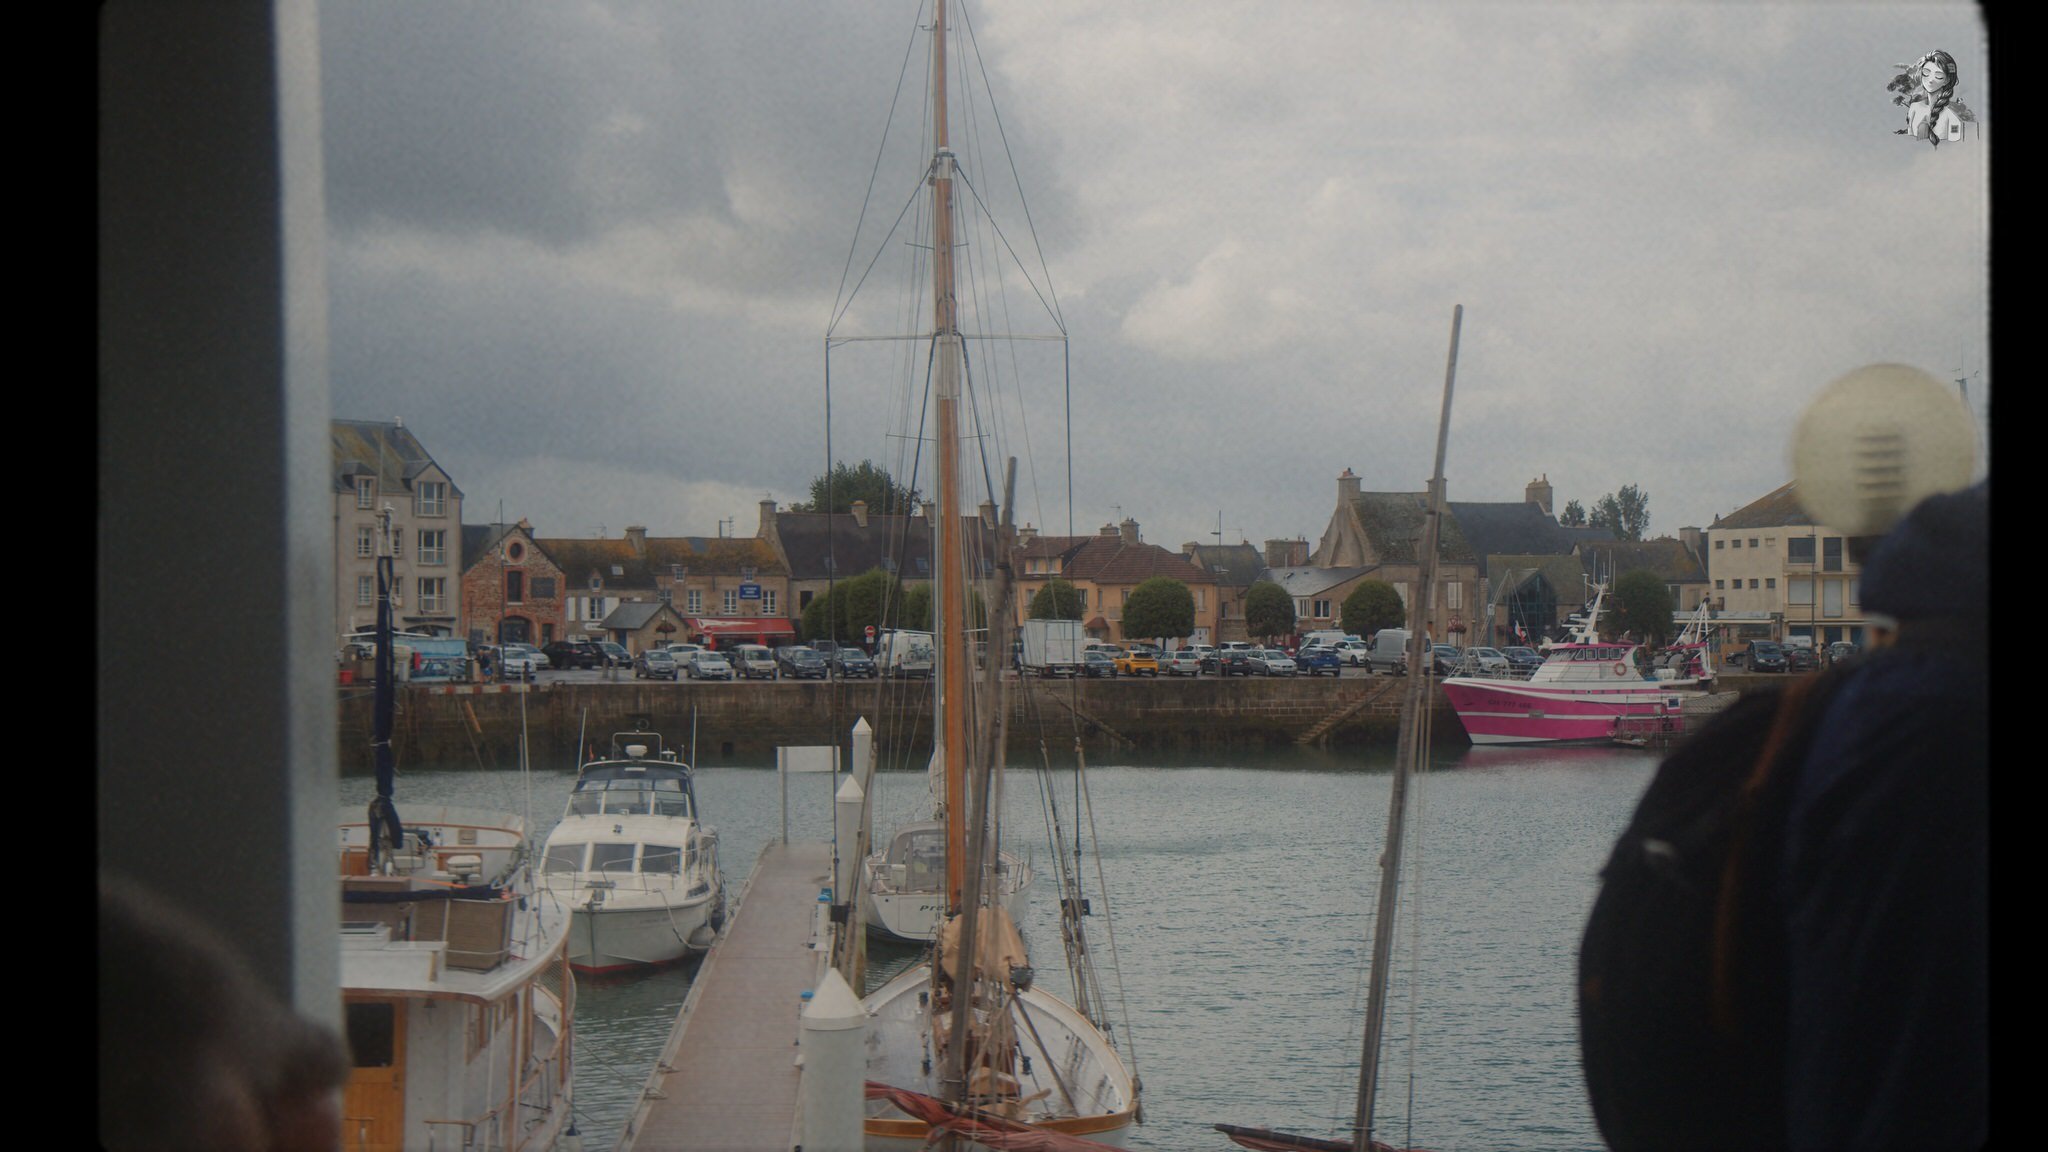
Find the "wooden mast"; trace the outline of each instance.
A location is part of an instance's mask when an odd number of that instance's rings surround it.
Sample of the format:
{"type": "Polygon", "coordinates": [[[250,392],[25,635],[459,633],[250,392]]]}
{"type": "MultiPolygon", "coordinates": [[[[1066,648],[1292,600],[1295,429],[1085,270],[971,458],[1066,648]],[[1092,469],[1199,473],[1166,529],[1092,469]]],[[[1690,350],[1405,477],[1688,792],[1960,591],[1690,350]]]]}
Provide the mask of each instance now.
{"type": "Polygon", "coordinates": [[[1370,1148],[1386,1000],[1386,991],[1397,902],[1408,785],[1420,753],[1418,714],[1434,663],[1425,632],[1428,606],[1434,588],[1444,489],[1443,471],[1462,316],[1462,305],[1455,305],[1428,508],[1420,543],[1418,587],[1409,604],[1408,691],[1399,722],[1396,771],[1393,780],[1374,935],[1367,1008],[1367,1020],[1351,1147],[1359,1151],[1370,1148]]]}
{"type": "Polygon", "coordinates": [[[968,862],[965,839],[968,668],[965,631],[966,601],[961,539],[959,414],[962,361],[953,260],[953,176],[955,159],[949,147],[945,48],[947,32],[945,0],[935,0],[933,47],[933,125],[935,152],[931,174],[934,288],[934,336],[938,358],[936,420],[938,501],[934,561],[937,667],[941,742],[944,761],[947,891],[948,911],[962,911],[963,879],[968,862]]]}

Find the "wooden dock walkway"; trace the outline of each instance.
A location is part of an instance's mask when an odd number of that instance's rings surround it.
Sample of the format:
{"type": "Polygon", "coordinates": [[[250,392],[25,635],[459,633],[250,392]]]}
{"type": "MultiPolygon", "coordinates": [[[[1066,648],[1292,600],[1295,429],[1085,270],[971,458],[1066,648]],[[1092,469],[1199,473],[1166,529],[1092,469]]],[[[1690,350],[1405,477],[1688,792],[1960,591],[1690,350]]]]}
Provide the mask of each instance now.
{"type": "Polygon", "coordinates": [[[817,896],[831,884],[829,846],[822,843],[771,843],[761,852],[731,920],[702,963],[669,1038],[618,1144],[619,1152],[685,1152],[691,1150],[786,1152],[793,1146],[801,1109],[797,1043],[802,993],[815,987],[829,963],[830,926],[826,907],[817,896]]]}

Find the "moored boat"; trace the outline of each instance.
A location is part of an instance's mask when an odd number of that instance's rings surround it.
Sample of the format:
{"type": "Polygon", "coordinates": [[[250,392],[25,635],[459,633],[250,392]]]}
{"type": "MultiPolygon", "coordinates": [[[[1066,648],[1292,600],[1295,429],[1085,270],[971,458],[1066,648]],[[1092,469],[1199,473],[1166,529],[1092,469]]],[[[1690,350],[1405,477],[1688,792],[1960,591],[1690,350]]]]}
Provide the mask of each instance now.
{"type": "MultiPolygon", "coordinates": [[[[378,791],[365,814],[344,813],[338,823],[341,897],[341,985],[353,1066],[344,1099],[344,1145],[367,1152],[451,1147],[508,1152],[551,1149],[574,1132],[571,1107],[574,982],[566,959],[570,910],[535,887],[523,818],[508,812],[452,807],[414,809],[401,818],[393,797],[395,769],[390,742],[395,689],[392,644],[378,644],[374,748],[378,791]]],[[[378,565],[379,632],[390,635],[391,556],[388,509],[378,565]]]]}
{"type": "Polygon", "coordinates": [[[568,962],[579,971],[606,972],[671,962],[709,948],[724,917],[725,894],[717,863],[717,832],[702,822],[689,766],[653,732],[614,733],[608,753],[582,765],[563,816],[547,837],[542,866],[542,887],[573,910],[568,962]]]}
{"type": "Polygon", "coordinates": [[[1636,667],[1637,644],[1600,641],[1597,625],[1606,592],[1605,585],[1595,585],[1593,600],[1566,642],[1551,647],[1547,658],[1525,681],[1509,677],[1449,676],[1441,687],[1474,745],[1582,742],[1605,742],[1641,726],[1660,727],[1665,719],[1678,723],[1687,699],[1705,693],[1712,680],[1702,644],[1680,645],[1686,656],[1683,666],[1656,668],[1657,678],[1648,678],[1636,667]]]}

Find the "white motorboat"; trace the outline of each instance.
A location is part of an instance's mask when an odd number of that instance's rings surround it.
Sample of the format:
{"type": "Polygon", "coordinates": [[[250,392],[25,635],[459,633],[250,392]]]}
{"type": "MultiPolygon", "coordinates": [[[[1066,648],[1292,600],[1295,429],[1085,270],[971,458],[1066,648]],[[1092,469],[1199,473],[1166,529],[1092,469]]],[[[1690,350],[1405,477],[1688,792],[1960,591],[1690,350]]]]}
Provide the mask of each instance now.
{"type": "MultiPolygon", "coordinates": [[[[401,818],[392,796],[395,770],[390,743],[395,671],[388,642],[378,649],[375,749],[378,793],[366,813],[343,813],[339,821],[339,872],[343,905],[340,966],[347,1032],[354,1063],[344,1097],[344,1146],[363,1152],[452,1148],[513,1152],[544,1152],[575,1132],[571,1114],[572,1028],[575,986],[567,960],[569,908],[536,888],[522,817],[508,812],[452,807],[410,810],[401,818]]],[[[389,635],[390,548],[378,560],[380,632],[389,635]]]]}
{"type": "Polygon", "coordinates": [[[582,766],[562,818],[547,838],[542,867],[544,889],[574,910],[568,962],[579,971],[603,972],[671,962],[709,947],[723,921],[725,892],[717,863],[717,832],[702,822],[689,766],[653,732],[615,733],[609,753],[582,766]]]}

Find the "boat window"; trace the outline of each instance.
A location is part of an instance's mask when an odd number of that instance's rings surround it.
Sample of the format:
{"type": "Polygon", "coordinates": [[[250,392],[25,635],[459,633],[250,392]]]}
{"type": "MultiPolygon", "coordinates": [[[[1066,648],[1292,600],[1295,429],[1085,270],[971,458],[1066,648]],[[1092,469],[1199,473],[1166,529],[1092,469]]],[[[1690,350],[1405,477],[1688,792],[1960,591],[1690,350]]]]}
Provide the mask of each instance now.
{"type": "Polygon", "coordinates": [[[630,873],[633,869],[636,844],[625,844],[600,843],[592,845],[591,871],[630,873]]]}
{"type": "Polygon", "coordinates": [[[543,868],[544,873],[574,872],[582,869],[585,850],[588,845],[583,843],[559,843],[548,845],[543,868]]]}
{"type": "Polygon", "coordinates": [[[656,795],[656,814],[663,816],[675,816],[686,817],[690,815],[688,797],[680,795],[656,795]]]}
{"type": "Polygon", "coordinates": [[[645,844],[641,846],[640,872],[674,875],[680,874],[681,864],[681,849],[672,845],[645,844]]]}
{"type": "Polygon", "coordinates": [[[607,794],[605,808],[606,814],[646,814],[649,810],[649,795],[645,792],[637,789],[633,791],[614,791],[607,794]]]}
{"type": "Polygon", "coordinates": [[[355,1067],[390,1067],[395,1061],[395,1005],[388,1003],[352,1002],[345,1005],[347,1041],[355,1067]]]}
{"type": "Polygon", "coordinates": [[[594,791],[572,793],[568,811],[573,815],[594,815],[600,811],[602,795],[594,791]]]}

